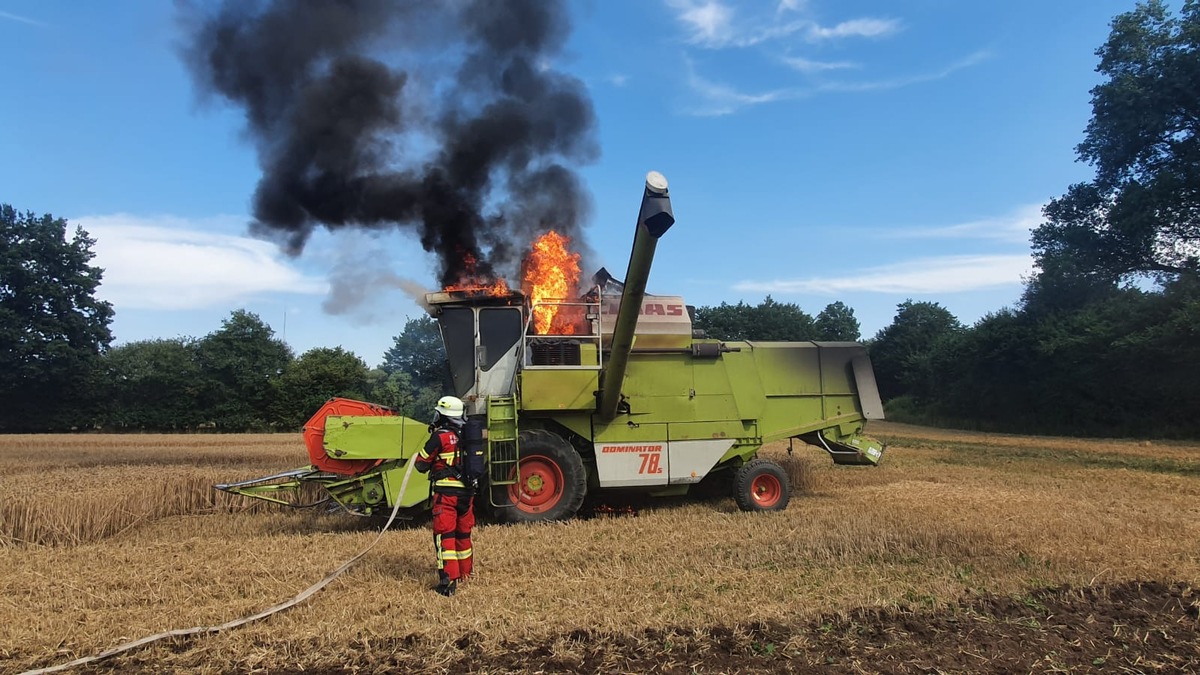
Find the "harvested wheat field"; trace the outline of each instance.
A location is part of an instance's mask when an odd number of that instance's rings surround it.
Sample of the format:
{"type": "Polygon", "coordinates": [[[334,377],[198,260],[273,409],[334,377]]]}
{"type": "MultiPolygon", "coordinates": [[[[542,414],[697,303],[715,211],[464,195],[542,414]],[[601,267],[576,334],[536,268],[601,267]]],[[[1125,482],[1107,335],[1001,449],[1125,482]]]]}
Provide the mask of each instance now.
{"type": "MultiPolygon", "coordinates": [[[[1198,672],[1200,660],[1200,445],[1061,439],[960,433],[883,423],[871,431],[890,444],[881,467],[835,467],[817,449],[771,445],[763,454],[785,461],[799,488],[786,512],[741,514],[731,499],[651,501],[628,509],[596,509],[592,517],[538,526],[481,525],[476,531],[477,575],[451,599],[433,594],[432,548],[425,522],[396,526],[359,564],[305,603],[268,619],[219,634],[165,640],[79,670],[86,672],[173,671],[212,672],[727,672],[820,670],[833,673],[1198,672]]],[[[167,629],[214,625],[256,612],[298,593],[371,543],[379,524],[333,515],[246,505],[212,491],[210,485],[293,468],[307,461],[299,436],[0,436],[0,671],[8,673],[55,665],[167,629]]]]}

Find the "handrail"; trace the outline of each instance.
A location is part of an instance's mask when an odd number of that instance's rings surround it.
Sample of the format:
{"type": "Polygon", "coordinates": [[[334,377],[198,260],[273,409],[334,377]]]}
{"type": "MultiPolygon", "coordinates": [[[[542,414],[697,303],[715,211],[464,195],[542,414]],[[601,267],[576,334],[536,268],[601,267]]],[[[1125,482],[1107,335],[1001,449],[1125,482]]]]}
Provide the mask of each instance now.
{"type": "Polygon", "coordinates": [[[563,299],[551,299],[530,303],[529,312],[530,321],[527,321],[527,329],[522,338],[522,347],[523,357],[526,361],[522,368],[534,370],[602,370],[604,366],[603,351],[603,337],[601,292],[596,288],[596,302],[582,301],[570,301],[563,299]],[[588,310],[583,321],[596,332],[582,334],[530,334],[528,327],[536,308],[545,306],[564,307],[582,307],[588,310]],[[532,351],[529,344],[531,340],[545,344],[549,342],[566,341],[595,344],[596,348],[596,364],[589,363],[546,365],[533,365],[532,360],[532,351]]]}

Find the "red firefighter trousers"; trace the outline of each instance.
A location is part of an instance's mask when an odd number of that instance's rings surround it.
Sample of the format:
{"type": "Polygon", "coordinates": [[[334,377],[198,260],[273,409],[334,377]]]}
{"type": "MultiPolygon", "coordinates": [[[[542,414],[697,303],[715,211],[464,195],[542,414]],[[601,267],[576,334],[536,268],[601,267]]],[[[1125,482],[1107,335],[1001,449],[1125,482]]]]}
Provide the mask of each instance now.
{"type": "Polygon", "coordinates": [[[472,496],[438,493],[433,494],[432,523],[439,578],[444,581],[454,581],[471,575],[473,564],[471,534],[475,521],[472,496]]]}

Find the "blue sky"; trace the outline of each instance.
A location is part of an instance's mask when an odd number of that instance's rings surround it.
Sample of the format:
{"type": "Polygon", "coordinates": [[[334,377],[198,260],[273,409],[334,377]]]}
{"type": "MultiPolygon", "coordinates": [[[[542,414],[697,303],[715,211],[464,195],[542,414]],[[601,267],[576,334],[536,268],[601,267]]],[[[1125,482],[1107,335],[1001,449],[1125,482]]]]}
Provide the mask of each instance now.
{"type": "MultiPolygon", "coordinates": [[[[883,1],[587,0],[571,4],[574,27],[566,50],[552,66],[584,81],[598,115],[600,158],[580,169],[595,202],[587,231],[587,274],[602,264],[623,277],[644,174],[653,168],[668,176],[677,223],[659,245],[648,292],[684,296],[690,305],[759,301],[769,294],[815,315],[833,300],[852,306],[867,338],[891,322],[897,304],[907,299],[938,301],[967,324],[1016,301],[1031,267],[1028,236],[1044,203],[1093,173],[1073,155],[1090,115],[1089,89],[1099,82],[1094,51],[1106,38],[1112,16],[1134,8],[1133,0],[883,1]]],[[[0,150],[0,203],[67,218],[92,233],[105,279],[99,295],[115,304],[115,342],[211,333],[237,307],[256,312],[299,353],[313,347],[342,345],[376,366],[406,321],[422,311],[395,285],[372,282],[362,304],[349,315],[324,312],[333,272],[371,260],[379,273],[433,287],[433,261],[407,233],[319,232],[297,259],[248,234],[250,199],[260,174],[239,110],[197,92],[176,51],[182,38],[173,3],[123,0],[93,4],[52,0],[0,0],[0,150]]]]}

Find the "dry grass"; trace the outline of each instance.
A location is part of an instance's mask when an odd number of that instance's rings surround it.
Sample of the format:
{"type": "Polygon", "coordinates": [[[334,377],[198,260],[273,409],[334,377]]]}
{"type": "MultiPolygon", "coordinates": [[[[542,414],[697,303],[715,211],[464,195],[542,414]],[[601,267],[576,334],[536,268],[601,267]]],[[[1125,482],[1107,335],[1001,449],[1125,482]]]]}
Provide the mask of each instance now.
{"type": "Polygon", "coordinates": [[[4,437],[0,445],[0,478],[4,487],[0,497],[0,547],[19,545],[76,545],[103,540],[161,518],[260,508],[241,499],[212,490],[214,483],[229,481],[231,474],[256,475],[279,468],[284,461],[295,465],[305,460],[295,455],[295,439],[267,435],[217,436],[152,435],[105,436],[16,435],[4,437]]]}
{"type": "MultiPolygon", "coordinates": [[[[603,645],[660,640],[688,643],[722,625],[751,649],[748,625],[900,609],[934,611],[983,594],[1023,595],[1039,587],[1151,579],[1200,584],[1200,447],[964,434],[882,424],[871,429],[890,443],[882,467],[833,467],[818,450],[800,449],[789,459],[782,443],[763,451],[784,464],[797,491],[783,513],[744,514],[731,501],[668,501],[625,516],[522,527],[483,525],[476,532],[479,574],[451,601],[428,592],[434,578],[428,531],[421,524],[396,529],[357,567],[300,608],[226,634],[155,646],[114,662],[113,667],[186,668],[200,672],[357,666],[367,672],[409,668],[452,669],[464,653],[497,654],[543,639],[538,663],[578,663],[603,645]]],[[[11,544],[0,551],[0,672],[47,665],[169,628],[209,625],[254,612],[296,593],[367,545],[375,533],[347,517],[263,510],[236,513],[212,501],[206,485],[291,468],[306,461],[299,437],[276,436],[0,437],[1,535],[12,537],[11,517],[25,521],[22,539],[55,545],[11,544]],[[140,514],[115,525],[115,512],[140,514]]],[[[647,646],[688,664],[704,654],[677,655],[663,644],[647,646]]],[[[618,669],[601,654],[600,669],[618,669]]]]}
{"type": "Polygon", "coordinates": [[[780,456],[776,453],[772,456],[782,465],[789,479],[793,492],[797,494],[804,494],[812,492],[816,486],[817,476],[811,459],[798,457],[794,453],[784,456],[780,456]]]}

